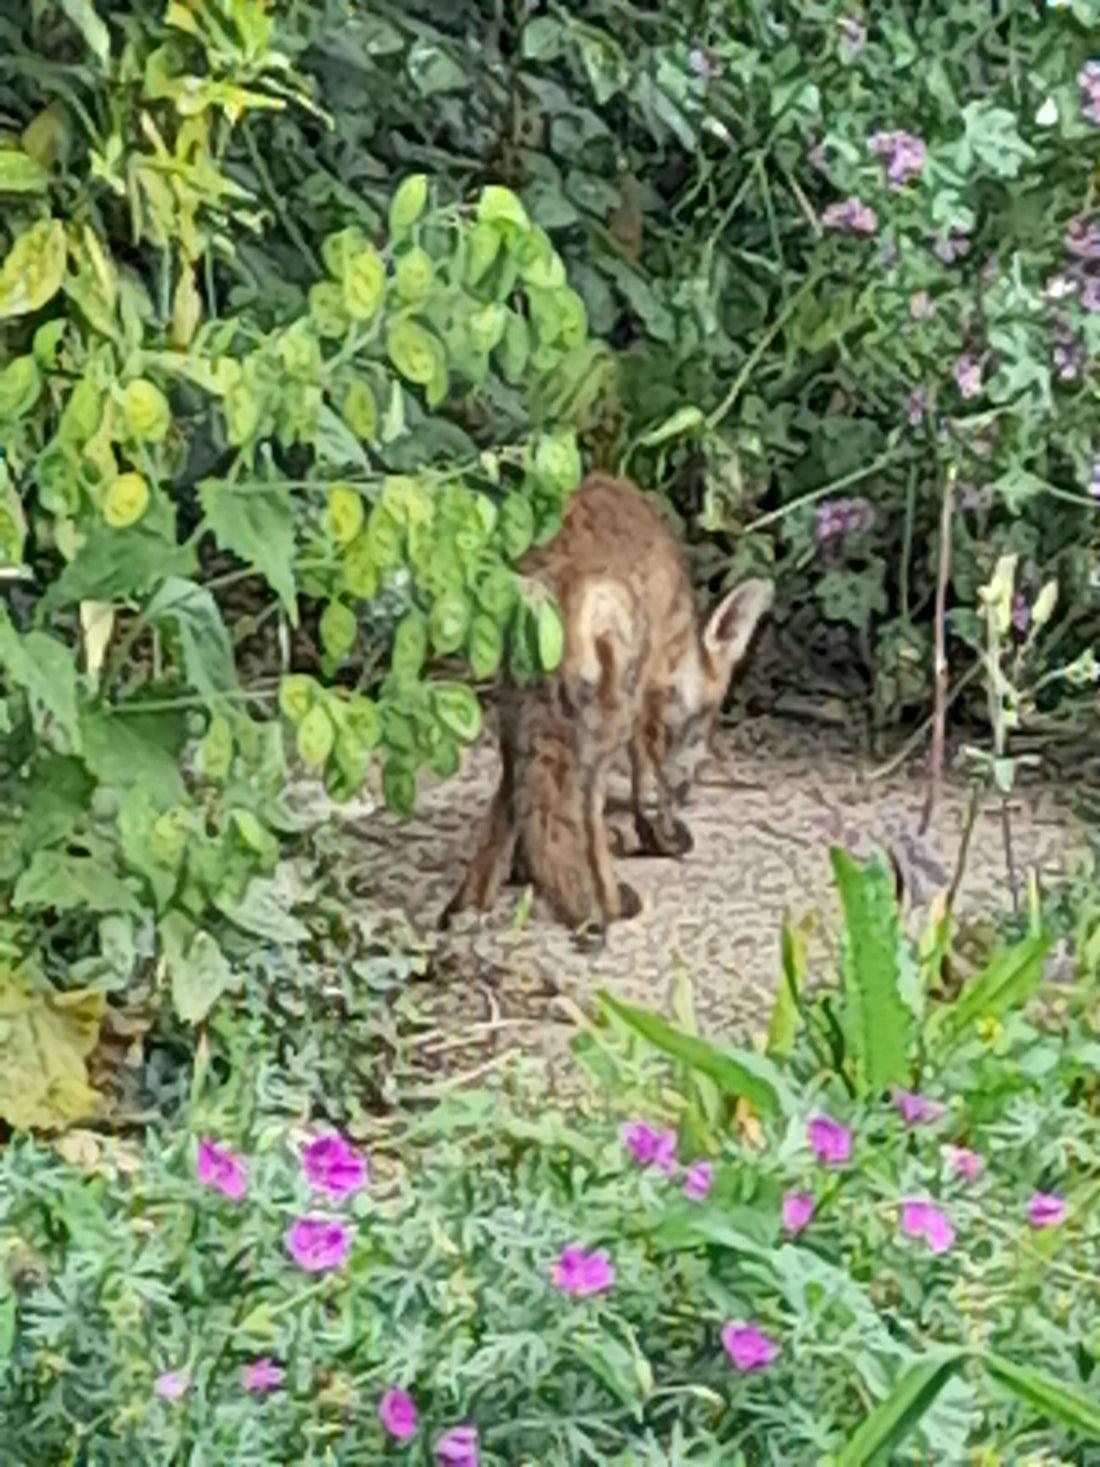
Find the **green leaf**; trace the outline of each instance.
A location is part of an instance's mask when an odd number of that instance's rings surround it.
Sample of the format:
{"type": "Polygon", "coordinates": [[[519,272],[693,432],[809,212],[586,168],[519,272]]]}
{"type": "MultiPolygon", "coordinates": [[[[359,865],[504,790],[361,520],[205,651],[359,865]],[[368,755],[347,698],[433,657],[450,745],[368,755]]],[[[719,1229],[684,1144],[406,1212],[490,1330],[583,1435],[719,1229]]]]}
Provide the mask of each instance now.
{"type": "Polygon", "coordinates": [[[538,606],[536,614],[537,639],[540,664],[545,671],[552,671],[560,664],[564,650],[564,628],[560,614],[556,606],[550,600],[543,600],[538,606]]]}
{"type": "Polygon", "coordinates": [[[739,1052],[723,1051],[705,1040],[677,1029],[652,1012],[626,1003],[603,992],[600,999],[612,1013],[651,1045],[712,1079],[724,1094],[734,1098],[745,1097],[761,1115],[776,1116],[785,1108],[781,1098],[782,1080],[760,1056],[739,1052]]]}
{"type": "Polygon", "coordinates": [[[101,1098],[88,1082],[85,1061],[96,1046],[105,1005],[104,995],[98,991],[74,990],[63,993],[48,988],[34,989],[16,977],[0,978],[0,1117],[16,1130],[60,1127],[84,1118],[96,1110],[101,1098]]]}
{"type": "Polygon", "coordinates": [[[148,515],[136,525],[119,529],[97,522],[90,527],[86,541],[74,559],[65,566],[44,597],[44,609],[52,610],[87,600],[116,601],[148,595],[160,582],[172,576],[189,577],[197,566],[196,552],[191,544],[180,545],[166,536],[158,525],[150,524],[148,515]]]}
{"type": "Polygon", "coordinates": [[[692,405],[687,405],[680,408],[656,427],[643,435],[638,441],[640,446],[653,447],[701,427],[705,421],[705,416],[699,407],[692,405]]]}
{"type": "Polygon", "coordinates": [[[892,876],[884,860],[878,854],[862,866],[836,846],[829,852],[844,908],[845,928],[842,955],[842,983],[845,1034],[860,1093],[877,1096],[892,1083],[904,1083],[907,1077],[912,1018],[899,989],[899,945],[902,939],[892,876]]]}
{"type": "Polygon", "coordinates": [[[106,65],[110,58],[110,38],[107,26],[97,14],[91,0],[59,0],[62,10],[79,31],[88,45],[102,65],[106,65]]]}
{"type": "Polygon", "coordinates": [[[80,909],[96,913],[128,912],[137,915],[141,905],[131,890],[116,873],[95,857],[75,855],[58,850],[38,850],[33,856],[29,865],[17,881],[11,902],[15,908],[45,908],[60,912],[80,909]]]}
{"type": "Polygon", "coordinates": [[[236,984],[230,965],[213,937],[206,931],[195,932],[193,925],[179,913],[172,912],[162,921],[159,929],[168,968],[173,1006],[177,1016],[183,1023],[198,1024],[203,1022],[219,999],[236,984]]]}
{"type": "Polygon", "coordinates": [[[482,725],[480,705],[472,689],[462,683],[436,683],[431,691],[433,707],[437,717],[457,738],[466,743],[471,743],[478,737],[482,725]]]}
{"type": "Polygon", "coordinates": [[[388,211],[389,230],[392,236],[399,237],[411,230],[423,213],[427,198],[427,179],[425,174],[413,174],[404,179],[393,194],[388,211]]]}
{"type": "Polygon", "coordinates": [[[5,148],[0,150],[0,193],[45,193],[49,183],[49,172],[38,162],[20,149],[5,148]]]}
{"type": "Polygon", "coordinates": [[[214,597],[208,590],[191,581],[171,576],[153,598],[146,609],[146,619],[155,626],[174,621],[179,635],[187,682],[206,698],[236,690],[237,681],[232,642],[214,597]]]}
{"type": "Polygon", "coordinates": [[[1095,1392],[1089,1394],[1030,1367],[1022,1366],[995,1354],[982,1354],[981,1362],[986,1372],[1020,1401],[1040,1412],[1048,1419],[1094,1443],[1100,1441],[1100,1407],[1097,1403],[1095,1392]]]}
{"type": "Polygon", "coordinates": [[[922,1359],[912,1366],[896,1381],[890,1394],[871,1411],[835,1459],[835,1467],[863,1467],[875,1460],[886,1460],[885,1454],[900,1443],[919,1422],[946,1383],[955,1373],[965,1355],[961,1350],[922,1359]]]}
{"type": "Polygon", "coordinates": [[[81,739],[78,713],[76,668],[72,652],[60,642],[43,632],[33,631],[22,637],[17,633],[5,611],[0,608],[0,663],[12,683],[23,689],[32,705],[41,709],[51,717],[65,734],[74,750],[79,752],[81,739]]]}
{"type": "Polygon", "coordinates": [[[789,1055],[793,1049],[800,1023],[800,995],[806,977],[808,937],[807,924],[803,923],[795,928],[785,916],[782,927],[781,938],[782,971],[779,988],[770,1015],[766,1047],[766,1053],[771,1057],[789,1055]]]}
{"type": "Polygon", "coordinates": [[[295,549],[295,526],[291,492],[278,484],[260,493],[243,491],[222,480],[207,480],[200,487],[200,497],[207,522],[220,548],[231,551],[247,564],[255,567],[277,594],[293,626],[297,626],[297,594],[293,568],[295,549]]]}
{"type": "Polygon", "coordinates": [[[1029,936],[997,954],[978,977],[969,982],[956,1000],[933,1011],[925,1023],[925,1041],[928,1049],[941,1060],[984,1016],[1001,1017],[1022,1005],[1036,990],[1041,982],[1050,939],[1048,933],[1040,932],[1029,936]]]}
{"type": "Polygon", "coordinates": [[[157,791],[167,805],[184,801],[186,793],[178,762],[187,738],[186,722],[181,714],[173,711],[145,713],[134,711],[132,705],[124,712],[89,709],[82,712],[83,762],[100,783],[124,790],[142,782],[157,791]]]}
{"type": "Polygon", "coordinates": [[[244,931],[271,941],[283,944],[298,944],[308,940],[311,934],[305,924],[288,909],[288,900],[293,900],[294,892],[288,892],[286,883],[278,872],[271,878],[253,877],[240,901],[230,904],[219,901],[218,906],[232,922],[244,931]]]}

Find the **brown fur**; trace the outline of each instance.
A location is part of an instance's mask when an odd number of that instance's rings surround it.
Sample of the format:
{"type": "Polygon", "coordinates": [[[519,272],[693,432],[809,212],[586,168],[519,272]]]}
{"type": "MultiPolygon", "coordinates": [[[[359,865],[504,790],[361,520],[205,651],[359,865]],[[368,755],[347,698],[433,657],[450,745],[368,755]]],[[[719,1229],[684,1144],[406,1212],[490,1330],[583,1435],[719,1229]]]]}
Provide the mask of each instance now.
{"type": "Polygon", "coordinates": [[[570,499],[561,528],[551,543],[528,552],[519,569],[554,591],[565,629],[563,660],[555,673],[523,688],[506,678],[501,705],[502,774],[480,841],[462,885],[443,914],[442,924],[463,907],[489,908],[509,871],[532,883],[570,926],[595,921],[602,925],[638,912],[637,894],[615,877],[604,811],[605,775],[619,753],[629,751],[635,827],[645,854],[680,856],[692,847],[691,836],[673,811],[684,804],[736,664],[744,654],[758,620],[772,602],[771,582],[748,581],[725,596],[703,628],[698,623],[684,555],[654,501],[628,481],[597,474],[589,476],[570,499]],[[655,819],[645,812],[645,783],[651,773],[657,784],[655,819]]]}

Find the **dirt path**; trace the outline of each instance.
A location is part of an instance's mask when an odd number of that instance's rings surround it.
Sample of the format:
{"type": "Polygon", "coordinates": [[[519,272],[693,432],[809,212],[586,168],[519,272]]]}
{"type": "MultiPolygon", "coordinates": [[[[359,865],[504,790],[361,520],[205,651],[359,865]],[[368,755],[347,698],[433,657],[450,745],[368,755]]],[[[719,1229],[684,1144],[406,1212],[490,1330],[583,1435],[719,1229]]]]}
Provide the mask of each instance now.
{"type": "MultiPolygon", "coordinates": [[[[576,952],[566,932],[536,910],[519,930],[512,921],[521,892],[507,888],[487,919],[464,917],[439,941],[436,982],[414,985],[416,1013],[432,1015],[448,1035],[468,1031],[470,1043],[450,1045],[443,1071],[491,1072],[510,1050],[545,1055],[555,1072],[572,1032],[557,993],[583,1007],[601,987],[666,1011],[677,976],[685,971],[692,980],[700,1026],[708,1034],[746,1040],[765,1020],[777,976],[780,926],[786,909],[797,916],[814,907],[821,916],[810,959],[819,972],[828,972],[837,912],[827,854],[832,842],[864,855],[874,843],[893,843],[915,905],[948,886],[966,809],[966,784],[957,777],[947,780],[932,828],[922,841],[916,835],[924,787],[919,771],[911,768],[871,782],[863,765],[814,726],[754,719],[719,739],[720,758],[706,774],[687,814],[696,848],[681,862],[623,857],[620,869],[644,900],[640,917],[612,928],[605,949],[593,956],[576,952]]],[[[415,818],[402,823],[381,809],[341,833],[342,858],[355,864],[355,889],[376,908],[398,909],[418,928],[431,928],[459,880],[498,772],[495,745],[488,739],[471,752],[458,778],[422,790],[415,818]]],[[[1082,834],[1069,809],[1068,792],[1043,784],[1019,792],[1011,806],[1015,862],[1021,873],[1033,866],[1046,881],[1061,875],[1082,834]]],[[[990,801],[977,820],[959,903],[959,915],[1000,912],[1009,902],[999,810],[990,801]]]]}

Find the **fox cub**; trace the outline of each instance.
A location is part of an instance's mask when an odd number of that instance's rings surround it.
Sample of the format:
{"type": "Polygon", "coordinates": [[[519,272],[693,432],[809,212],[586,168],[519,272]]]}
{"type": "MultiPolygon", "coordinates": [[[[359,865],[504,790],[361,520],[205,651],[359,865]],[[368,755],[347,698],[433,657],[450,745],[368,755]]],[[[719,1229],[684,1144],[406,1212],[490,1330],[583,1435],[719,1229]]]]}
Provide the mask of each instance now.
{"type": "Polygon", "coordinates": [[[520,569],[549,587],[557,598],[565,629],[563,659],[554,673],[524,687],[505,677],[500,710],[502,774],[476,851],[460,888],[440,918],[444,928],[459,909],[490,908],[505,877],[529,881],[570,927],[605,924],[637,914],[641,904],[634,890],[616,879],[604,813],[606,772],[624,750],[629,752],[633,819],[643,854],[680,857],[692,848],[692,838],[675,812],[683,807],[733,672],[773,599],[772,582],[753,578],[728,593],[700,628],[684,555],[655,503],[630,482],[595,473],[586,478],[569,501],[560,530],[550,543],[527,552],[520,569]],[[646,774],[656,779],[655,810],[646,813],[646,774]]]}

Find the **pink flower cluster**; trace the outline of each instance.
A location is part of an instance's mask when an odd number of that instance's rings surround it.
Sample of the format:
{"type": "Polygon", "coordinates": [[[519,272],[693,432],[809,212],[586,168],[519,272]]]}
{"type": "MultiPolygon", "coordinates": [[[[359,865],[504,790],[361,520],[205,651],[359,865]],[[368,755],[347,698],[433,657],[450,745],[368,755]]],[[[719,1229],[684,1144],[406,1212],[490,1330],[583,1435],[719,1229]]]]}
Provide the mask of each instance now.
{"type": "Polygon", "coordinates": [[[1100,61],[1092,59],[1082,65],[1077,78],[1081,112],[1088,121],[1100,127],[1100,61]]]}
{"type": "Polygon", "coordinates": [[[874,526],[875,518],[873,507],[867,499],[861,496],[823,500],[817,507],[815,518],[815,538],[820,545],[851,534],[868,532],[874,526]]]}
{"type": "Polygon", "coordinates": [[[563,1292],[576,1297],[585,1297],[606,1291],[614,1284],[615,1270],[606,1254],[598,1251],[587,1252],[578,1244],[572,1244],[564,1248],[554,1266],[552,1275],[554,1284],[563,1292]]]}
{"type": "MultiPolygon", "coordinates": [[[[676,1133],[671,1130],[657,1131],[644,1121],[635,1120],[624,1125],[620,1133],[623,1144],[638,1163],[644,1167],[655,1167],[671,1180],[679,1173],[676,1133]]],[[[698,1160],[686,1167],[683,1176],[682,1189],[685,1196],[694,1201],[702,1201],[707,1197],[713,1183],[714,1165],[706,1160],[698,1160]]]]}
{"type": "Polygon", "coordinates": [[[844,200],[828,205],[822,213],[821,222],[824,229],[834,231],[872,236],[877,230],[877,216],[873,208],[853,195],[844,200]]]}

